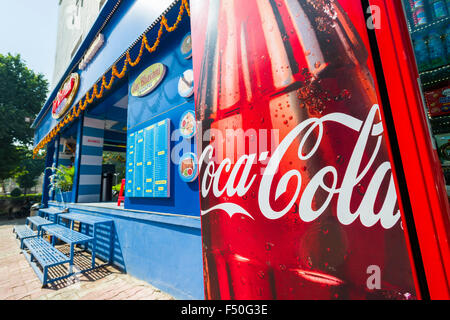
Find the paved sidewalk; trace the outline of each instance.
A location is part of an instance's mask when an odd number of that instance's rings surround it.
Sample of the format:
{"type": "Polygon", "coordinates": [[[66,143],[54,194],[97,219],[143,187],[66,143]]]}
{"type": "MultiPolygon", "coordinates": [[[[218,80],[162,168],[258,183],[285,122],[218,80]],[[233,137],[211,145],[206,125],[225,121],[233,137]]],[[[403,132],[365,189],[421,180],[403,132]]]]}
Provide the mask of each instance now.
{"type": "MultiPolygon", "coordinates": [[[[0,300],[20,300],[24,299],[31,300],[173,300],[171,296],[145,282],[132,277],[111,266],[100,267],[82,274],[77,277],[72,277],[52,283],[46,288],[42,288],[41,283],[25,258],[20,252],[19,245],[12,231],[14,225],[25,224],[25,219],[19,220],[0,220],[0,300]]],[[[90,264],[90,255],[84,252],[77,252],[75,256],[75,263],[81,266],[90,264]]],[[[66,253],[69,248],[62,246],[57,248],[66,253]]],[[[64,272],[64,270],[56,270],[55,273],[64,272]]],[[[96,263],[103,264],[99,259],[96,263]]]]}

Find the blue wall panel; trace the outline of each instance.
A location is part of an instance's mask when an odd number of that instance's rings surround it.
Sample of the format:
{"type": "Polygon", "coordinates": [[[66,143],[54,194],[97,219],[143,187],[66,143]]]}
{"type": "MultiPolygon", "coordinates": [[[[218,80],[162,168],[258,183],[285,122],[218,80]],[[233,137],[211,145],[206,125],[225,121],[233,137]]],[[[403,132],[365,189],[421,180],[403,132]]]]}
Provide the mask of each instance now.
{"type": "MultiPolygon", "coordinates": [[[[143,59],[138,66],[130,71],[129,78],[129,94],[131,90],[131,86],[136,78],[149,66],[158,62],[163,63],[167,68],[164,79],[154,91],[143,97],[128,96],[128,134],[137,133],[141,130],[159,121],[169,118],[171,125],[170,131],[171,135],[170,174],[170,198],[144,198],[141,193],[126,194],[125,203],[125,208],[196,216],[200,216],[198,180],[188,183],[182,181],[178,174],[178,161],[184,152],[196,152],[196,137],[184,141],[177,133],[181,117],[187,109],[195,110],[193,96],[187,99],[182,97],[178,94],[178,83],[180,75],[187,69],[192,69],[192,59],[184,59],[180,49],[181,41],[190,29],[188,19],[184,20],[175,32],[165,35],[165,41],[161,42],[161,47],[149,58],[143,59]]],[[[135,142],[134,150],[137,151],[135,142]]],[[[128,149],[129,152],[134,149],[128,149]]]]}

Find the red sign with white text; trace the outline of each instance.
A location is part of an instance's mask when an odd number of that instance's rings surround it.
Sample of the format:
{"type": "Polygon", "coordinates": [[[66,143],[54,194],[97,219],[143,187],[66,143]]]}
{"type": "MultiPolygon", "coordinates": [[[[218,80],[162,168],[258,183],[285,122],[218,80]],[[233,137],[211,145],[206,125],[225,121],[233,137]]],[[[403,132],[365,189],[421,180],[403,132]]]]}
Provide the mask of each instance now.
{"type": "Polygon", "coordinates": [[[196,115],[202,124],[202,143],[199,153],[199,172],[205,293],[206,299],[415,299],[417,295],[397,197],[396,186],[387,149],[381,102],[377,95],[375,75],[361,2],[348,0],[269,0],[225,1],[191,0],[191,12],[196,115]]]}
{"type": "Polygon", "coordinates": [[[63,84],[58,92],[56,97],[52,104],[52,114],[53,118],[57,119],[61,118],[70,107],[77,92],[79,84],[79,75],[76,73],[72,73],[66,80],[63,84]]]}

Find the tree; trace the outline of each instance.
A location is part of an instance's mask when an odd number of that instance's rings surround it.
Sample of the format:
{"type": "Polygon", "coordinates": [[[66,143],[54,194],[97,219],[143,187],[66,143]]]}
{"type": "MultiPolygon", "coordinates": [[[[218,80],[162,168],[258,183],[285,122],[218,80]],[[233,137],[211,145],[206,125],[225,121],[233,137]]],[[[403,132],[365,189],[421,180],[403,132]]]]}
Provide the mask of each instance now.
{"type": "Polygon", "coordinates": [[[37,179],[43,172],[45,168],[45,163],[43,159],[33,159],[33,155],[31,150],[24,148],[21,150],[23,157],[19,165],[16,170],[15,179],[19,186],[23,189],[23,193],[26,195],[28,190],[33,187],[37,184],[37,179]]]}
{"type": "MultiPolygon", "coordinates": [[[[4,142],[0,140],[0,181],[3,183],[7,179],[11,177],[15,174],[17,170],[18,164],[23,156],[22,152],[17,146],[4,142]]],[[[3,184],[3,190],[5,191],[5,187],[3,184]]],[[[0,125],[1,127],[1,122],[0,125]]]]}
{"type": "Polygon", "coordinates": [[[48,90],[48,82],[42,74],[38,74],[27,68],[19,55],[14,56],[10,54],[6,55],[0,54],[0,180],[7,179],[17,173],[17,167],[23,154],[18,146],[30,146],[33,139],[33,129],[30,128],[31,122],[39,111],[45,102],[48,90]],[[26,117],[31,121],[25,121],[26,117]]]}

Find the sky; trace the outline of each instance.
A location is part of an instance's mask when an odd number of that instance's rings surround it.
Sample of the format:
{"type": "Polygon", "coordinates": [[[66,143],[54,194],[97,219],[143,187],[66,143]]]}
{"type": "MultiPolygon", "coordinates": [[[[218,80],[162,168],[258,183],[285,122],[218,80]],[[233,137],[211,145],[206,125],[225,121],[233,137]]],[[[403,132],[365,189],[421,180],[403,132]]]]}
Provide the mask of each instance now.
{"type": "Polygon", "coordinates": [[[58,0],[0,0],[0,54],[20,54],[27,66],[35,72],[43,74],[50,84],[52,79],[56,47],[57,25],[58,0]]]}

